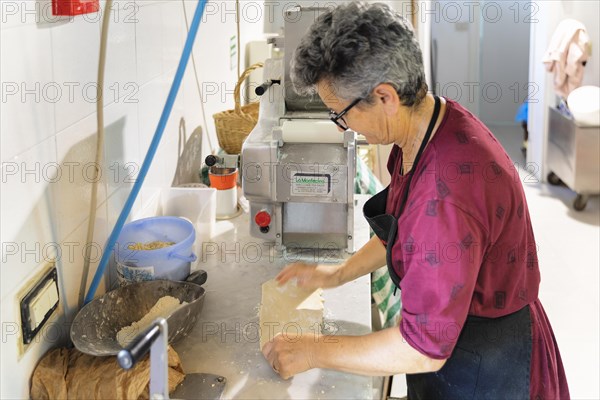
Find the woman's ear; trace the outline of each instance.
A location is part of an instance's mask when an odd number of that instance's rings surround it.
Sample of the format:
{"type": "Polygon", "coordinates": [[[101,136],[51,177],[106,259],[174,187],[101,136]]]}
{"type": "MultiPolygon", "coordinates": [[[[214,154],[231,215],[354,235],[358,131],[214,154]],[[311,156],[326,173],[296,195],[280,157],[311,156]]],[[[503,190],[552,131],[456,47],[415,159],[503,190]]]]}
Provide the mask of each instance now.
{"type": "Polygon", "coordinates": [[[394,87],[387,83],[382,83],[375,87],[373,91],[373,95],[375,96],[377,102],[381,103],[384,109],[384,112],[389,115],[394,115],[397,113],[400,106],[400,100],[398,95],[394,87]]]}

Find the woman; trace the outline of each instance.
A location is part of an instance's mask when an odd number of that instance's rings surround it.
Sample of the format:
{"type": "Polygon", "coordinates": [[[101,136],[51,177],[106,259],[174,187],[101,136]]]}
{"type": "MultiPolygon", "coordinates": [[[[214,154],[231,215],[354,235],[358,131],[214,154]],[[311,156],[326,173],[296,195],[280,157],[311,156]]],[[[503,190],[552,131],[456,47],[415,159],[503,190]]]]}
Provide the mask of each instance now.
{"type": "Polygon", "coordinates": [[[407,374],[409,399],[456,398],[544,398],[570,398],[558,347],[538,296],[540,278],[535,243],[524,192],[511,160],[487,128],[459,104],[427,93],[421,51],[407,22],[383,4],[349,3],[320,16],[303,39],[294,56],[291,79],[299,93],[317,92],[331,112],[330,118],[342,130],[350,128],[364,135],[370,144],[395,144],[387,164],[392,178],[390,186],[367,202],[364,213],[376,235],[344,264],[336,267],[296,263],[288,266],[276,277],[282,284],[294,277],[305,288],[336,287],[387,264],[391,276],[401,291],[402,309],[400,326],[358,337],[335,337],[336,343],[317,341],[309,334],[293,342],[280,335],[263,347],[264,356],[284,379],[311,368],[327,368],[367,375],[407,374]]]}

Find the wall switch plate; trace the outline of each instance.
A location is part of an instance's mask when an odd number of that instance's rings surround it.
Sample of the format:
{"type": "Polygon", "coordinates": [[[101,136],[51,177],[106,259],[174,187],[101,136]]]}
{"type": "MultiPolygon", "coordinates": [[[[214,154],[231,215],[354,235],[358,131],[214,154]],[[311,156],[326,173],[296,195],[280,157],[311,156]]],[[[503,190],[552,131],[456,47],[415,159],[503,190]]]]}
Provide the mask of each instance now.
{"type": "Polygon", "coordinates": [[[52,265],[52,268],[45,272],[20,301],[21,327],[23,344],[29,344],[40,331],[44,324],[49,320],[53,313],[57,308],[59,303],[58,280],[56,267],[52,265]]]}

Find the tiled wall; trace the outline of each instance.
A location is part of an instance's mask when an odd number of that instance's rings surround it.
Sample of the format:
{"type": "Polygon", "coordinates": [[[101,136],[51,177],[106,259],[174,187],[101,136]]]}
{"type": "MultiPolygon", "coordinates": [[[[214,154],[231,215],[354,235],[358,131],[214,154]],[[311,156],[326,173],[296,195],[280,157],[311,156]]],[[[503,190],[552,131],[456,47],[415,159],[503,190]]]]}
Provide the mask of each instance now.
{"type": "MultiPolygon", "coordinates": [[[[56,18],[51,15],[49,0],[2,1],[1,58],[2,101],[1,108],[1,219],[2,265],[0,269],[2,334],[1,351],[1,398],[27,398],[29,391],[29,379],[36,363],[49,347],[63,343],[75,312],[83,259],[92,186],[90,180],[96,145],[95,87],[100,39],[101,18],[96,14],[71,18],[56,18]],[[52,255],[57,257],[62,304],[61,315],[52,328],[20,358],[17,352],[18,335],[14,331],[20,328],[16,297],[31,275],[52,255]]],[[[182,1],[116,0],[109,32],[104,108],[105,118],[104,168],[99,188],[94,242],[101,248],[113,227],[132,185],[131,174],[136,175],[155,130],[180,57],[186,33],[182,1]]],[[[229,91],[205,95],[206,114],[213,146],[217,144],[211,114],[233,107],[232,94],[237,72],[230,64],[230,42],[236,31],[232,1],[211,2],[199,31],[194,51],[201,83],[229,91]]],[[[147,203],[157,188],[170,186],[178,155],[178,135],[180,119],[185,118],[188,136],[202,121],[200,99],[190,62],[186,74],[158,151],[132,215],[147,203]]],[[[242,43],[261,38],[263,20],[242,16],[242,43]]],[[[185,0],[190,22],[197,2],[185,0]]],[[[96,250],[90,278],[95,270],[100,256],[96,250]]],[[[205,136],[203,154],[210,152],[205,136]]]]}

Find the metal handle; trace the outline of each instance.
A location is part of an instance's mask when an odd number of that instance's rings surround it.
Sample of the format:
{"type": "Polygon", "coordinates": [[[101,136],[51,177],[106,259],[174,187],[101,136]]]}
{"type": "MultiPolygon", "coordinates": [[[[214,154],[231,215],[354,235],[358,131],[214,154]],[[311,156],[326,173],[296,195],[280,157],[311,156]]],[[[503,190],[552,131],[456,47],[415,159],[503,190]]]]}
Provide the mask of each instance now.
{"type": "Polygon", "coordinates": [[[117,359],[120,366],[125,369],[130,369],[150,350],[150,398],[154,398],[169,399],[168,382],[168,327],[166,319],[162,318],[157,318],[146,332],[135,339],[133,344],[126,349],[121,350],[117,355],[117,359]]]}
{"type": "Polygon", "coordinates": [[[125,349],[120,350],[117,356],[118,363],[122,368],[127,370],[132,368],[140,359],[144,357],[151,347],[153,342],[160,336],[160,327],[158,322],[155,322],[146,332],[140,335],[125,349]]]}
{"type": "Polygon", "coordinates": [[[268,81],[255,88],[255,94],[259,96],[261,96],[267,91],[269,87],[273,85],[273,83],[272,81],[268,81]]]}
{"type": "Polygon", "coordinates": [[[269,80],[256,88],[255,89],[255,94],[259,96],[262,96],[269,88],[271,86],[274,84],[280,84],[280,80],[269,80]]]}

